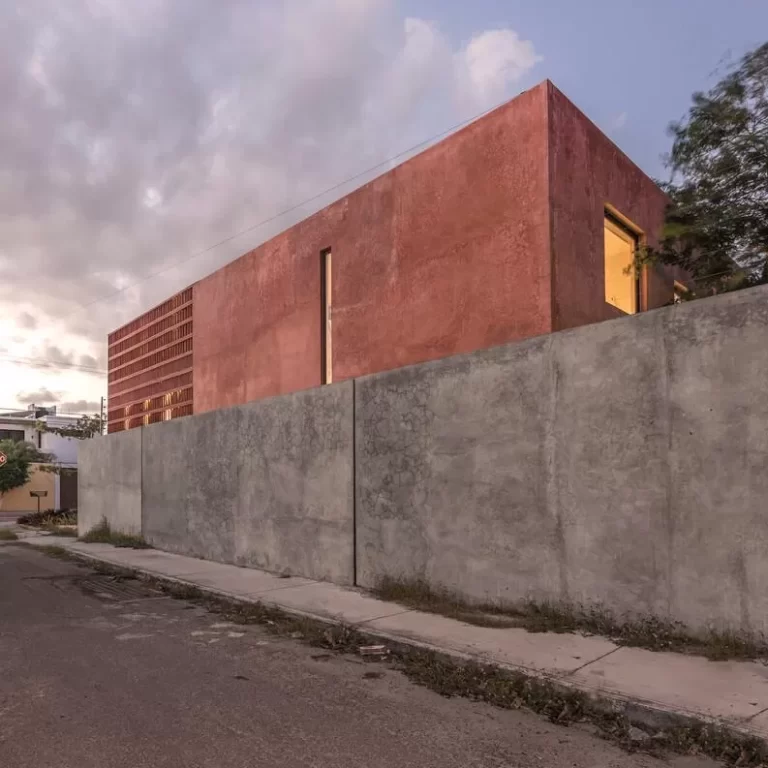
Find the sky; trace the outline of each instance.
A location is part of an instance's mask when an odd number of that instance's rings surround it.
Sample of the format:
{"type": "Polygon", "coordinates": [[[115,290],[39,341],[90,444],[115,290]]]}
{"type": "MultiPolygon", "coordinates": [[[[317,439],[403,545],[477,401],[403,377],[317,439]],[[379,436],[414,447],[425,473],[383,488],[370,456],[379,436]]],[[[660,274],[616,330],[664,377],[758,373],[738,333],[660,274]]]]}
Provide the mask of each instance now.
{"type": "Polygon", "coordinates": [[[651,176],[665,178],[663,155],[669,148],[666,126],[686,113],[693,91],[711,88],[727,65],[768,37],[768,0],[611,0],[472,0],[111,0],[4,0],[0,5],[0,385],[0,408],[53,404],[68,412],[95,412],[106,393],[106,335],[111,330],[404,159],[439,136],[548,77],[651,176]]]}

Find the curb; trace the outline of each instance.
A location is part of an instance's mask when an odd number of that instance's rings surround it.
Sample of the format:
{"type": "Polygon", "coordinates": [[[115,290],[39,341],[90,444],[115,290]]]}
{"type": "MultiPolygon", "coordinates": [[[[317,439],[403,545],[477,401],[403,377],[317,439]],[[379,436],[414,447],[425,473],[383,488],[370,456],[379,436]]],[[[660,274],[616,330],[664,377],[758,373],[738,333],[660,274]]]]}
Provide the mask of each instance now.
{"type": "MultiPolygon", "coordinates": [[[[114,572],[172,587],[192,589],[204,596],[230,605],[265,607],[287,617],[311,621],[327,628],[340,627],[353,631],[368,641],[386,644],[395,662],[408,677],[430,688],[429,682],[414,678],[402,665],[416,655],[427,656],[447,668],[479,671],[487,678],[505,679],[523,690],[522,699],[512,708],[527,709],[561,724],[592,723],[607,737],[626,749],[652,753],[702,754],[742,766],[768,766],[768,743],[744,728],[701,715],[671,710],[655,702],[628,698],[618,693],[590,690],[556,676],[532,669],[493,662],[484,657],[447,649],[415,639],[367,628],[366,621],[350,624],[328,616],[277,605],[266,599],[251,598],[200,585],[182,578],[155,572],[150,569],[125,566],[100,556],[64,547],[68,558],[105,566],[114,572]],[[543,703],[546,696],[566,705],[558,717],[543,703]],[[572,700],[580,713],[577,717],[564,716],[572,700]],[[543,706],[533,705],[525,697],[525,690],[541,702],[543,706]]],[[[464,695],[504,707],[480,690],[449,693],[439,690],[444,695],[464,695]]]]}

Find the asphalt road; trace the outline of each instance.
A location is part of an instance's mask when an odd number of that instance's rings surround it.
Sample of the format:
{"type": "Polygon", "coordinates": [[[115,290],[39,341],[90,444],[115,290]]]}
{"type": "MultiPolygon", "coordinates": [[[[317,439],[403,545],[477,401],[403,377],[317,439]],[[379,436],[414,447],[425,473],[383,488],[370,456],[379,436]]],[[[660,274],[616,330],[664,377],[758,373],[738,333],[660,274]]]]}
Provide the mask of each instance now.
{"type": "Polygon", "coordinates": [[[687,759],[666,763],[641,755],[629,755],[586,731],[553,725],[529,713],[503,711],[461,699],[446,699],[408,682],[400,673],[350,656],[330,656],[290,639],[276,639],[261,628],[226,625],[221,618],[182,601],[150,594],[137,582],[114,583],[90,570],[13,544],[0,544],[0,765],[4,768],[221,768],[257,766],[267,768],[510,768],[514,767],[653,768],[672,765],[689,768],[715,764],[687,759]]]}

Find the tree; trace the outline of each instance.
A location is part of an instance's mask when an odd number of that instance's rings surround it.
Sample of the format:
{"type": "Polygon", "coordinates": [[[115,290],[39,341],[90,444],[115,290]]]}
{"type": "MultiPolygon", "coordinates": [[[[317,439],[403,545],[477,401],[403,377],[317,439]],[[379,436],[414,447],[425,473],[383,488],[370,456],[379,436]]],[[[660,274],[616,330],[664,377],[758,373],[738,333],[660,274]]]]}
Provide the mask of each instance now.
{"type": "Polygon", "coordinates": [[[664,235],[658,248],[648,248],[642,259],[681,267],[692,274],[702,292],[709,293],[735,289],[768,282],[768,42],[743,57],[734,68],[707,93],[695,93],[687,117],[669,127],[674,143],[666,164],[672,171],[671,181],[663,186],[671,198],[664,235]]]}
{"type": "Polygon", "coordinates": [[[37,423],[37,428],[41,431],[58,435],[62,437],[71,437],[77,439],[89,439],[95,436],[103,434],[103,422],[100,415],[89,416],[84,415],[73,424],[55,427],[41,421],[37,423]]]}
{"type": "Polygon", "coordinates": [[[2,506],[4,497],[10,491],[23,486],[29,481],[31,470],[30,464],[37,462],[44,462],[50,460],[49,456],[40,452],[33,444],[25,442],[19,442],[11,440],[1,440],[0,445],[0,450],[6,457],[6,463],[0,467],[0,509],[2,506]]]}
{"type": "MultiPolygon", "coordinates": [[[[62,426],[54,426],[42,421],[37,421],[36,428],[40,431],[58,435],[58,436],[82,440],[103,434],[103,421],[100,415],[87,416],[83,415],[75,423],[62,426]]],[[[40,468],[46,472],[62,475],[74,475],[77,470],[71,467],[66,467],[54,461],[54,457],[50,455],[48,463],[40,468]]]]}

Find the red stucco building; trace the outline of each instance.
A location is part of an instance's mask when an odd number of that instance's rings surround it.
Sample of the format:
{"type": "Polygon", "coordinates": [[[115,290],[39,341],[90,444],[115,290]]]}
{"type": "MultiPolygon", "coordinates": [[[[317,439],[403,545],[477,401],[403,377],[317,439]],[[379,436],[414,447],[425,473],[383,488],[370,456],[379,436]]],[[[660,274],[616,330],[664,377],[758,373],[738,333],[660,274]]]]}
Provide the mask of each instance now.
{"type": "Polygon", "coordinates": [[[109,335],[109,432],[227,406],[595,322],[663,305],[674,297],[674,274],[647,268],[639,276],[628,270],[637,242],[654,242],[662,227],[667,200],[661,190],[562,94],[547,80],[413,158],[249,252],[109,335]]]}

